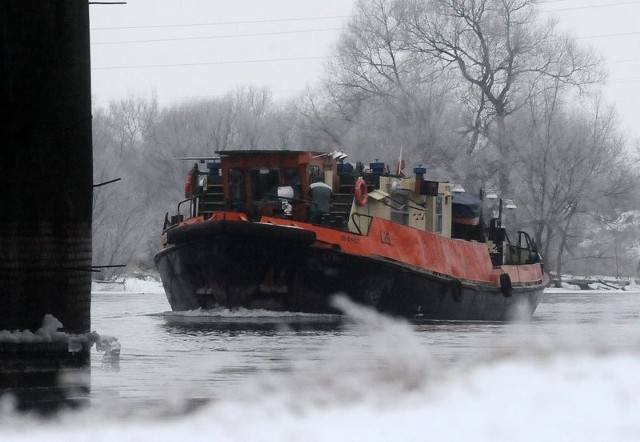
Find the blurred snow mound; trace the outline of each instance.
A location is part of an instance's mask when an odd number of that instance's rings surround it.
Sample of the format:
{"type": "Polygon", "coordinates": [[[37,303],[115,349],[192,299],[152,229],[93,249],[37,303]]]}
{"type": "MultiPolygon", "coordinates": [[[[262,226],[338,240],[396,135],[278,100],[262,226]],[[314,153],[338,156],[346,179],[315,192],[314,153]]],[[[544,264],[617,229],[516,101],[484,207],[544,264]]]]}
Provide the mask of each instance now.
{"type": "Polygon", "coordinates": [[[333,305],[344,313],[350,337],[336,335],[319,351],[325,353],[318,356],[317,360],[327,361],[320,371],[317,366],[316,358],[294,360],[290,371],[283,373],[272,373],[260,375],[244,394],[245,398],[251,400],[267,397],[279,397],[294,406],[339,404],[344,405],[365,400],[382,401],[422,389],[429,383],[431,371],[429,351],[417,339],[410,324],[381,314],[373,309],[355,304],[345,296],[336,296],[333,305]],[[361,345],[353,346],[353,335],[358,337],[361,345]]]}
{"type": "MultiPolygon", "coordinates": [[[[96,442],[155,440],[160,441],[187,439],[191,441],[330,441],[365,440],[373,442],[395,440],[411,441],[444,440],[456,442],[505,440],[521,442],[548,440],[629,441],[640,440],[640,385],[637,374],[640,370],[640,354],[599,355],[591,353],[578,356],[561,354],[546,360],[508,360],[476,367],[463,375],[451,376],[444,382],[432,383],[428,389],[391,400],[380,395],[357,402],[341,403],[340,396],[320,407],[299,407],[297,401],[285,400],[275,392],[269,395],[263,390],[261,400],[215,402],[192,413],[168,419],[136,419],[132,420],[110,419],[90,412],[69,414],[51,422],[39,422],[22,415],[4,415],[0,420],[0,440],[8,442],[46,441],[59,442],[90,440],[96,442]]],[[[299,403],[304,403],[304,396],[309,390],[298,391],[299,403]]],[[[369,390],[376,390],[380,385],[368,385],[369,390]]],[[[298,377],[290,389],[300,385],[298,377]]]]}
{"type": "MultiPolygon", "coordinates": [[[[271,408],[222,404],[201,411],[196,419],[217,418],[219,432],[234,426],[239,429],[231,440],[266,440],[259,435],[269,434],[268,440],[293,440],[297,438],[316,441],[353,440],[385,441],[392,440],[419,441],[429,440],[468,441],[497,441],[584,440],[599,441],[640,439],[640,385],[635,374],[640,368],[640,355],[606,355],[584,354],[580,356],[559,354],[548,360],[507,360],[475,367],[472,371],[451,376],[439,383],[431,382],[428,388],[395,398],[374,395],[357,403],[343,403],[339,394],[327,406],[302,409],[293,402],[273,402],[271,408]],[[257,433],[241,423],[247,419],[262,430],[257,433]]],[[[367,387],[373,391],[380,388],[380,384],[372,384],[367,387]]],[[[302,389],[300,396],[309,392],[302,389]]]]}

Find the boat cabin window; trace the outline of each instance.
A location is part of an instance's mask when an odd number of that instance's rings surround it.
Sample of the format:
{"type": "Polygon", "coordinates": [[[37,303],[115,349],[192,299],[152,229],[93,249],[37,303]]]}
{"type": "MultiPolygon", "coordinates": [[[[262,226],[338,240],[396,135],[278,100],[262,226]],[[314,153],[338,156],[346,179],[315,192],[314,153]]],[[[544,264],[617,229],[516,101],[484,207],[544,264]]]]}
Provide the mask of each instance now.
{"type": "Polygon", "coordinates": [[[229,198],[231,205],[231,209],[235,211],[240,211],[244,210],[244,205],[246,197],[244,181],[244,173],[242,169],[236,168],[230,168],[228,180],[229,198]]]}
{"type": "Polygon", "coordinates": [[[295,168],[284,168],[284,186],[292,186],[294,193],[293,198],[300,199],[302,194],[301,185],[301,180],[300,173],[299,169],[295,168]]]}
{"type": "Polygon", "coordinates": [[[250,171],[251,190],[252,201],[277,201],[277,195],[279,183],[279,170],[273,169],[262,168],[260,169],[254,169],[250,171]]]}
{"type": "Polygon", "coordinates": [[[318,179],[322,179],[323,177],[319,166],[315,165],[308,165],[307,168],[308,175],[309,179],[309,183],[313,183],[317,181],[318,179]]]}

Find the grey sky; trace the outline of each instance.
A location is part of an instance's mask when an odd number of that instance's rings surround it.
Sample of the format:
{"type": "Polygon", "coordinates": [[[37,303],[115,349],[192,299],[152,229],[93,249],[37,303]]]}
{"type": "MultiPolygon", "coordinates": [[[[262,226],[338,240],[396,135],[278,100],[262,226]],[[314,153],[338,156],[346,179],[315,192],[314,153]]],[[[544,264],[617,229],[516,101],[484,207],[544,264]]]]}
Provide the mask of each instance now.
{"type": "Polygon", "coordinates": [[[148,93],[154,88],[162,104],[183,98],[224,94],[235,86],[248,84],[271,87],[275,97],[292,95],[315,82],[322,69],[323,60],[328,54],[351,10],[351,3],[347,0],[271,0],[267,1],[251,0],[222,1],[218,0],[129,0],[126,6],[91,6],[93,82],[94,98],[100,103],[132,93],[148,93]],[[186,64],[182,66],[117,69],[101,69],[111,67],[163,65],[186,64]],[[104,42],[147,40],[161,39],[165,41],[142,43],[100,44],[104,42]],[[199,23],[232,23],[206,26],[174,26],[199,23]],[[232,62],[274,59],[281,61],[243,63],[232,62]],[[128,26],[132,29],[99,29],[128,26]],[[240,37],[222,37],[230,35],[244,35],[240,37]],[[303,18],[317,18],[312,20],[295,20],[303,18]],[[143,26],[160,26],[155,29],[143,26]]]}
{"type": "MultiPolygon", "coordinates": [[[[239,85],[269,86],[276,98],[292,96],[315,83],[321,74],[323,64],[347,19],[353,4],[352,0],[128,0],[127,5],[115,6],[91,5],[92,79],[94,100],[99,104],[133,95],[149,96],[154,91],[162,105],[186,99],[221,95],[239,85]]],[[[562,29],[570,30],[581,43],[592,46],[606,57],[609,77],[603,91],[606,101],[616,103],[626,134],[640,138],[639,112],[640,84],[640,1],[622,0],[541,0],[542,10],[558,19],[562,29]]]]}

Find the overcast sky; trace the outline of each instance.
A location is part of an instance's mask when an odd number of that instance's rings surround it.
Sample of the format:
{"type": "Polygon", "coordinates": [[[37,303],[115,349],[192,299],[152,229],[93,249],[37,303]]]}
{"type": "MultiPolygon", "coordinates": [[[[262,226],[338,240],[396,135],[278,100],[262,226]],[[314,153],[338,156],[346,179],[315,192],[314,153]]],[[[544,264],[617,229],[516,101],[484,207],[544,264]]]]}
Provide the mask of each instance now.
{"type": "MultiPolygon", "coordinates": [[[[95,102],[102,105],[132,95],[150,96],[154,92],[161,104],[170,104],[181,100],[222,95],[238,85],[268,86],[276,98],[292,96],[313,85],[322,73],[322,67],[350,14],[353,2],[349,0],[128,0],[126,5],[91,5],[92,88],[95,102]]],[[[609,78],[604,89],[605,98],[617,106],[626,134],[640,139],[640,71],[640,0],[540,0],[542,10],[558,18],[562,29],[570,30],[581,43],[592,46],[606,57],[609,78]]]]}

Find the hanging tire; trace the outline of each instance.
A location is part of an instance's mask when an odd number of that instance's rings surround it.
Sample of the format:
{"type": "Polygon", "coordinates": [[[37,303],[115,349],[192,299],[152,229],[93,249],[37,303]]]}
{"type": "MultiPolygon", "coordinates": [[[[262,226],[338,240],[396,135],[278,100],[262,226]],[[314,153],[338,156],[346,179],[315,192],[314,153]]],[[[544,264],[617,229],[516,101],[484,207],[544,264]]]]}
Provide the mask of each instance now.
{"type": "Polygon", "coordinates": [[[500,276],[500,289],[503,295],[503,296],[507,298],[512,296],[513,288],[512,289],[512,284],[510,276],[506,273],[502,273],[500,276]]]}
{"type": "Polygon", "coordinates": [[[462,284],[460,280],[453,280],[450,285],[450,289],[453,300],[457,303],[461,302],[463,298],[463,288],[462,284]]]}

